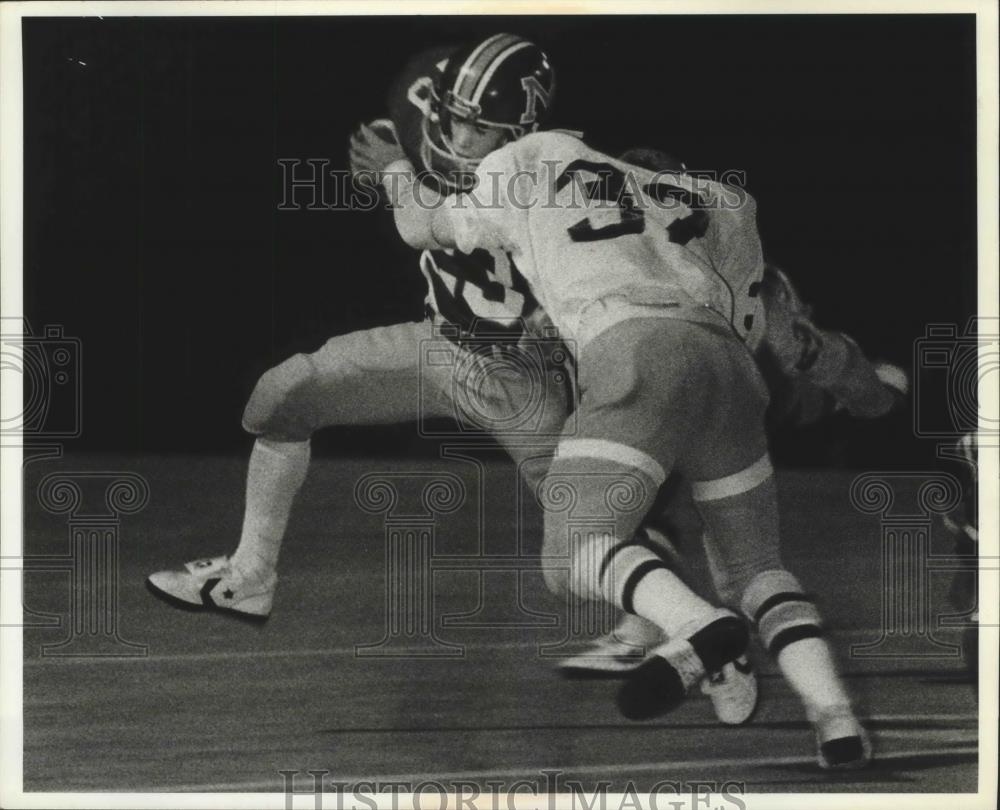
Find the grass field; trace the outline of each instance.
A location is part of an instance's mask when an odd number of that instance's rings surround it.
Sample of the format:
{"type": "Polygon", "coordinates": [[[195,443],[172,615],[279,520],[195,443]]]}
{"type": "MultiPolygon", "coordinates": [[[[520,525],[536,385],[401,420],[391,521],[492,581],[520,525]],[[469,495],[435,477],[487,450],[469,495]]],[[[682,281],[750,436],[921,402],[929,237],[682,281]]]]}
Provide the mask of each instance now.
{"type": "MultiPolygon", "coordinates": [[[[893,659],[858,655],[851,646],[878,641],[882,624],[883,568],[880,518],[856,511],[847,496],[854,473],[781,472],[783,545],[787,563],[820,597],[843,670],[872,734],[877,758],[867,771],[829,775],[816,768],[811,732],[795,697],[760,654],[762,702],[753,723],[739,728],[720,727],[699,692],[668,717],[638,724],[622,719],[614,707],[615,682],[564,682],[551,664],[568,647],[566,611],[546,592],[531,553],[538,548],[538,516],[527,512],[520,539],[513,527],[517,506],[513,469],[488,453],[482,467],[459,460],[316,460],[297,505],[280,564],[281,580],[272,619],[259,629],[221,616],[176,611],[149,596],[143,585],[148,572],[234,548],[241,518],[244,460],[231,458],[145,457],[72,457],[28,465],[24,492],[27,555],[66,555],[72,517],[43,510],[36,495],[40,479],[51,472],[130,471],[148,481],[150,503],[117,523],[120,553],[116,610],[118,636],[147,649],[136,657],[59,656],[53,647],[70,634],[70,578],[64,571],[31,571],[24,576],[29,625],[46,612],[63,616],[62,626],[26,629],[24,683],[24,784],[29,791],[280,791],[285,771],[325,770],[338,782],[364,779],[497,781],[540,780],[547,769],[590,789],[600,780],[647,789],[659,780],[744,783],[749,792],[975,792],[978,726],[975,693],[962,657],[904,655],[893,659]],[[426,563],[429,642],[412,611],[403,615],[387,647],[387,613],[418,598],[419,592],[388,601],[387,528],[428,532],[434,549],[426,563]],[[427,479],[450,472],[465,485],[465,497],[451,513],[421,520],[420,491],[427,479]],[[401,496],[389,518],[360,508],[354,486],[373,470],[389,474],[401,496]]],[[[954,611],[947,598],[951,573],[929,573],[931,616],[954,611]]],[[[683,538],[697,579],[705,567],[691,537],[683,538]]],[[[946,555],[951,543],[936,526],[932,550],[946,555]]],[[[936,639],[958,644],[961,633],[939,628],[936,639]]]]}

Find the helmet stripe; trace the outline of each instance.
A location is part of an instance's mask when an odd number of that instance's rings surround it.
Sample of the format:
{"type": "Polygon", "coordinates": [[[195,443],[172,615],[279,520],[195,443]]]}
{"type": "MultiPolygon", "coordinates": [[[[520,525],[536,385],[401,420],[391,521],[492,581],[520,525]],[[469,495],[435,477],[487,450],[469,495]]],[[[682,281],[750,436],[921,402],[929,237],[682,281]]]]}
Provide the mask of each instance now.
{"type": "Polygon", "coordinates": [[[478,105],[484,92],[496,70],[513,54],[525,48],[531,47],[531,43],[523,40],[512,45],[498,55],[489,66],[483,75],[478,85],[472,98],[472,103],[478,105]]]}
{"type": "Polygon", "coordinates": [[[454,89],[455,95],[462,99],[470,100],[483,74],[497,56],[513,43],[521,40],[516,35],[502,33],[489,38],[476,47],[470,54],[459,70],[454,89]]]}

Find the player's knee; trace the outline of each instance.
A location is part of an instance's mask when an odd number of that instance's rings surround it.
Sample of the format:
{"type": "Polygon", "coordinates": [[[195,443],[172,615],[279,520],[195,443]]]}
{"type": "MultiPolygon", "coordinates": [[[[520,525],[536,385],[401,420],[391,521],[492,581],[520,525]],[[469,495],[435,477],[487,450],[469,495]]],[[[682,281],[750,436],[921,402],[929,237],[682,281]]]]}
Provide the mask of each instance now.
{"type": "Polygon", "coordinates": [[[747,608],[747,594],[759,587],[761,582],[768,581],[767,573],[780,569],[782,564],[778,553],[770,554],[766,548],[761,556],[741,555],[734,558],[730,554],[724,562],[710,559],[713,582],[717,594],[722,604],[741,608],[746,616],[752,620],[754,613],[747,608]]]}
{"type": "Polygon", "coordinates": [[[295,395],[312,377],[312,367],[304,355],[298,354],[264,373],[257,382],[244,410],[242,424],[245,430],[254,435],[281,441],[302,441],[309,438],[312,431],[295,407],[295,395]]]}
{"type": "Polygon", "coordinates": [[[588,537],[579,538],[571,547],[569,590],[577,597],[584,600],[595,601],[603,599],[615,601],[616,589],[610,575],[610,563],[623,548],[639,547],[631,542],[622,543],[617,541],[613,534],[599,532],[588,537]]]}
{"type": "Polygon", "coordinates": [[[558,596],[564,596],[569,589],[570,561],[567,528],[565,521],[559,520],[559,516],[554,517],[547,514],[545,521],[545,526],[541,557],[542,571],[545,583],[550,592],[558,596]]]}
{"type": "Polygon", "coordinates": [[[807,594],[796,577],[785,569],[772,569],[757,574],[744,590],[741,601],[741,610],[756,626],[764,646],[772,656],[777,657],[783,649],[790,644],[805,638],[822,636],[821,618],[812,596],[807,594]]]}
{"type": "Polygon", "coordinates": [[[547,517],[542,552],[542,572],[547,587],[554,595],[563,596],[570,594],[581,599],[597,599],[600,595],[599,581],[602,562],[610,540],[602,534],[596,537],[581,537],[569,527],[566,521],[547,517]]]}
{"type": "Polygon", "coordinates": [[[735,584],[734,580],[727,578],[724,573],[720,576],[714,578],[713,583],[720,604],[727,606],[735,606],[740,604],[743,591],[735,584]]]}
{"type": "Polygon", "coordinates": [[[750,584],[762,573],[783,568],[780,556],[777,493],[769,459],[765,454],[754,463],[734,474],[722,478],[692,482],[692,493],[710,539],[705,542],[716,591],[725,604],[738,605],[750,584]]]}

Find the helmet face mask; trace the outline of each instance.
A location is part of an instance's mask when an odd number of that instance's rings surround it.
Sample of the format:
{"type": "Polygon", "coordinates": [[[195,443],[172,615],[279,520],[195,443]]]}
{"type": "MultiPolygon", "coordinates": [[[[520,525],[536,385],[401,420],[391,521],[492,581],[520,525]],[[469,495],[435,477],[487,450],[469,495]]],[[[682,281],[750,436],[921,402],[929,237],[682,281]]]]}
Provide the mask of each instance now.
{"type": "Polygon", "coordinates": [[[524,133],[506,125],[485,121],[475,115],[467,115],[468,106],[451,103],[441,105],[437,112],[442,145],[457,158],[479,160],[508,141],[521,137],[524,133]]]}
{"type": "Polygon", "coordinates": [[[486,154],[537,129],[549,107],[554,89],[554,74],[546,56],[536,45],[516,35],[498,34],[462,49],[452,55],[432,86],[430,97],[430,110],[423,120],[423,156],[428,168],[445,174],[474,172],[486,154]],[[474,128],[474,133],[465,128],[461,138],[456,137],[456,124],[474,128]]]}
{"type": "Polygon", "coordinates": [[[461,178],[474,174],[482,158],[465,157],[455,150],[450,139],[443,131],[439,115],[433,113],[423,119],[422,158],[426,168],[440,175],[446,184],[452,188],[462,188],[468,183],[461,178]]]}
{"type": "MultiPolygon", "coordinates": [[[[441,125],[441,131],[449,138],[453,137],[451,126],[453,121],[468,123],[480,128],[501,130],[505,132],[509,139],[517,139],[528,133],[523,126],[484,119],[482,108],[458,96],[450,90],[445,92],[443,99],[437,99],[437,112],[441,125]]],[[[432,99],[438,94],[434,93],[432,99]]]]}

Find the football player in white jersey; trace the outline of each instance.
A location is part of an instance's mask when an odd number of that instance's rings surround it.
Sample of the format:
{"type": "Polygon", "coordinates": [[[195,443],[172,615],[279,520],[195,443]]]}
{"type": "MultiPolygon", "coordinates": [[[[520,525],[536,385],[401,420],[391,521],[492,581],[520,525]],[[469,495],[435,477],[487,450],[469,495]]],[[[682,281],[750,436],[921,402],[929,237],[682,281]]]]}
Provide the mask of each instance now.
{"type": "MultiPolygon", "coordinates": [[[[505,251],[475,251],[471,256],[451,251],[426,251],[420,263],[429,284],[429,320],[335,337],[313,355],[296,355],[263,376],[248,404],[243,424],[258,436],[249,463],[245,517],[238,550],[232,555],[197,561],[179,570],[157,572],[147,582],[154,594],[186,609],[218,609],[243,618],[264,620],[269,615],[276,582],[277,557],[295,494],[303,483],[308,465],[310,432],[326,424],[366,424],[411,421],[420,416],[456,416],[490,430],[523,408],[524,398],[537,395],[537,380],[518,379],[518,375],[476,372],[492,352],[510,350],[524,335],[524,325],[547,321],[505,251]],[[442,334],[455,341],[456,361],[445,370],[421,367],[417,353],[420,342],[438,334],[433,326],[443,324],[442,334]],[[416,387],[435,394],[418,414],[416,387]]],[[[389,97],[390,118],[363,128],[355,140],[380,167],[402,154],[434,173],[443,186],[458,186],[484,153],[539,126],[555,88],[550,65],[537,47],[517,36],[500,33],[452,54],[438,50],[419,55],[400,76],[389,97]]],[[[727,668],[737,680],[735,694],[726,695],[725,683],[711,692],[719,718],[728,723],[747,720],[755,695],[752,679],[727,668]]],[[[557,430],[571,404],[567,387],[558,383],[561,362],[544,357],[548,374],[543,374],[542,424],[557,430]]],[[[527,450],[514,443],[508,446],[516,460],[527,450]]],[[[544,468],[540,464],[520,467],[529,475],[544,468]]],[[[362,168],[354,153],[353,168],[362,168]]],[[[655,529],[644,533],[656,539],[655,529]]]]}
{"type": "Polygon", "coordinates": [[[414,248],[503,249],[511,254],[538,299],[574,351],[578,367],[580,396],[574,431],[565,433],[541,490],[546,507],[543,567],[551,590],[606,601],[657,624],[669,639],[630,675],[619,694],[619,706],[628,717],[649,717],[674,708],[689,688],[743,653],[749,639],[744,624],[727,610],[716,608],[692,593],[660,557],[631,540],[670,470],[677,469],[687,478],[714,546],[711,550],[731,592],[800,698],[816,731],[820,765],[841,768],[864,766],[871,748],[836,670],[814,604],[780,560],[776,494],[763,423],[769,395],[749,350],[763,335],[764,312],[759,298],[764,266],[751,197],[733,200],[719,183],[694,184],[687,176],[635,168],[590,149],[577,139],[559,133],[536,133],[502,147],[480,162],[474,189],[433,201],[415,199],[413,166],[403,159],[388,167],[383,181],[392,201],[400,234],[414,248]],[[582,531],[570,517],[577,503],[582,514],[610,514],[611,527],[582,531]]]}
{"type": "MultiPolygon", "coordinates": [[[[858,418],[871,419],[884,416],[903,402],[910,386],[906,374],[898,367],[885,362],[870,362],[853,338],[843,333],[818,327],[812,320],[812,309],[803,300],[786,274],[774,265],[766,263],[760,295],[767,316],[763,340],[754,353],[772,392],[768,413],[768,432],[814,423],[833,412],[843,410],[858,418]]],[[[560,669],[567,678],[620,678],[636,667],[641,652],[661,642],[660,629],[636,615],[624,614],[612,632],[597,639],[588,647],[560,662],[560,669]]],[[[693,507],[682,495],[684,488],[672,485],[666,513],[651,517],[656,536],[677,534],[676,523],[686,524],[686,534],[693,537],[700,531],[693,507]]],[[[620,155],[622,161],[660,172],[686,172],[684,164],[663,151],[636,147],[620,155]]],[[[718,679],[739,679],[745,666],[739,663],[703,683],[703,689],[711,694],[719,689],[718,679]]],[[[714,569],[717,593],[725,593],[725,572],[714,569]]]]}
{"type": "MultiPolygon", "coordinates": [[[[244,413],[243,426],[257,437],[248,467],[244,518],[239,543],[234,553],[190,562],[177,569],[158,571],[146,580],[152,594],[182,609],[219,611],[249,621],[265,621],[270,614],[277,581],[278,559],[293,502],[307,475],[311,433],[327,425],[382,424],[452,416],[493,433],[512,455],[533,492],[547,464],[534,462],[541,449],[537,437],[522,444],[504,431],[532,398],[539,400],[534,430],[554,442],[571,407],[572,375],[553,340],[538,341],[554,350],[534,358],[542,373],[531,377],[513,372],[525,363],[494,362],[495,354],[536,349],[532,337],[549,323],[506,251],[425,250],[419,265],[428,282],[427,319],[334,337],[315,353],[295,355],[264,374],[254,389],[244,413]],[[446,366],[420,363],[420,345],[439,336],[453,341],[453,361],[446,366]]],[[[424,170],[429,188],[459,188],[485,154],[541,125],[554,91],[554,75],[545,53],[519,35],[497,34],[453,52],[436,49],[420,54],[404,69],[388,95],[390,117],[362,127],[351,143],[351,169],[378,168],[404,155],[424,170]]],[[[720,720],[729,723],[745,722],[754,708],[757,689],[752,675],[733,676],[717,684],[710,694],[720,720]]],[[[651,528],[642,535],[661,548],[667,541],[651,528]]]]}

